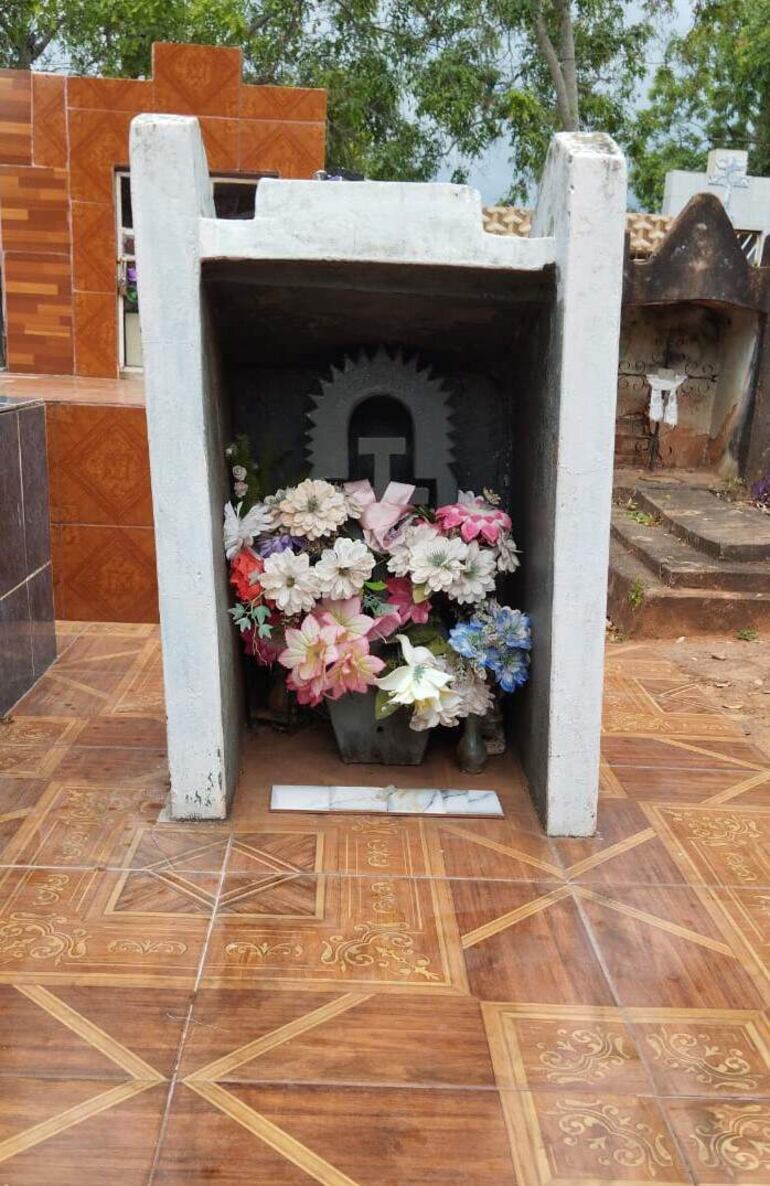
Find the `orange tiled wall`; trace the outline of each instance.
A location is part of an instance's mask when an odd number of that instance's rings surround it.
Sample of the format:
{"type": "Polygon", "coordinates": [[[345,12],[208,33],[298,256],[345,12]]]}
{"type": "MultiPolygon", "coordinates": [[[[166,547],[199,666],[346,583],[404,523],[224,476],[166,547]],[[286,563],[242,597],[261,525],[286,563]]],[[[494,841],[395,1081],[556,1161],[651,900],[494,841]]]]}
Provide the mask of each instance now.
{"type": "Polygon", "coordinates": [[[158,610],[153,523],[145,410],[141,407],[51,402],[46,406],[50,497],[52,564],[56,618],[68,620],[151,622],[158,621],[158,610]]]}
{"type": "Polygon", "coordinates": [[[324,164],[326,99],[322,90],[244,85],[241,79],[241,50],[161,43],[153,46],[151,80],[124,80],[0,71],[0,224],[8,370],[23,372],[115,377],[118,372],[115,170],[128,164],[128,134],[131,118],[140,112],[156,111],[199,116],[211,170],[220,173],[274,172],[290,178],[307,178],[324,164]]]}

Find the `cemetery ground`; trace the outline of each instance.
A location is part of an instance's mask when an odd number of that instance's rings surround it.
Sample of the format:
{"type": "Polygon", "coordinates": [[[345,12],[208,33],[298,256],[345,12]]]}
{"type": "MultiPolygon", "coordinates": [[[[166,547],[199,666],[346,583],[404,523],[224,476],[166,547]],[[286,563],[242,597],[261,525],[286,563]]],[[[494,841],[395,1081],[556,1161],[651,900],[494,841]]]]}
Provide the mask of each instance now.
{"type": "MultiPolygon", "coordinates": [[[[768,1181],[770,1114],[770,753],[764,685],[769,643],[731,638],[607,642],[599,829],[592,840],[546,839],[512,754],[494,758],[482,776],[457,775],[450,751],[435,743],[419,780],[502,789],[504,820],[473,820],[269,813],[268,785],[303,770],[322,783],[339,771],[330,736],[312,727],[293,737],[264,730],[249,739],[231,819],[222,823],[158,822],[167,791],[160,647],[152,625],[61,623],[58,660],[15,710],[0,732],[0,1181],[15,1186],[250,1184],[352,1186],[544,1186],[548,1183],[758,1183],[768,1181]]],[[[383,771],[363,766],[356,777],[377,785],[383,771]]]]}

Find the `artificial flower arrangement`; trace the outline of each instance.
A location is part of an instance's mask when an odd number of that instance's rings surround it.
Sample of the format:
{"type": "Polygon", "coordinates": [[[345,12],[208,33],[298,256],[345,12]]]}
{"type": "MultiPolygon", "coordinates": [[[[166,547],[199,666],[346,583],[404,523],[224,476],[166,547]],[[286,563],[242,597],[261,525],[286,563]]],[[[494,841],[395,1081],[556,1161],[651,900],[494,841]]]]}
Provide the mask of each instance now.
{"type": "Polygon", "coordinates": [[[514,572],[519,563],[509,518],[491,491],[459,493],[457,502],[434,509],[410,505],[414,487],[392,481],[379,501],[367,480],[338,484],[311,478],[265,496],[242,437],[228,452],[235,500],[225,505],[224,541],[237,603],[229,612],[239,628],[246,651],[262,665],[278,665],[286,670],[286,684],[300,704],[312,707],[349,695],[375,692],[375,717],[381,721],[402,708],[409,713],[409,727],[416,732],[455,724],[472,714],[482,718],[493,705],[495,687],[510,693],[527,681],[532,637],[528,616],[495,600],[497,575],[514,572]]]}

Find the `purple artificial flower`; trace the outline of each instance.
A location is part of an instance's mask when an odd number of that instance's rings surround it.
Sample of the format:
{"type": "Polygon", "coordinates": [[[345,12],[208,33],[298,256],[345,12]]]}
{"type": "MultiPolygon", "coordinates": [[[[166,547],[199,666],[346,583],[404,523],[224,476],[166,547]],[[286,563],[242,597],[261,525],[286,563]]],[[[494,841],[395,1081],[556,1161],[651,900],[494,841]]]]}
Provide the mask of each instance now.
{"type": "Polygon", "coordinates": [[[267,557],[284,551],[290,549],[297,551],[303,550],[304,541],[288,534],[283,534],[276,536],[269,536],[256,543],[256,550],[263,559],[267,557]]]}

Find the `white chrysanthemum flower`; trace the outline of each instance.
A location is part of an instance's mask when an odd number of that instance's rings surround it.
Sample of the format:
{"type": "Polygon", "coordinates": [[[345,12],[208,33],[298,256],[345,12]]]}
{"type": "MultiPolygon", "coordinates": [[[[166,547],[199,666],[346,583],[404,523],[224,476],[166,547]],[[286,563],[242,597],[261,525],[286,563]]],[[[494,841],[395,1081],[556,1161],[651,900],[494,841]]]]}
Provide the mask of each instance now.
{"type": "Polygon", "coordinates": [[[280,524],[293,535],[313,540],[318,539],[335,531],[349,516],[342,492],[326,480],[306,479],[295,487],[288,489],[279,503],[277,509],[280,524]]]}
{"type": "Polygon", "coordinates": [[[497,566],[500,572],[505,572],[512,573],[518,568],[520,563],[516,546],[511,534],[503,534],[498,538],[497,549],[497,566]]]}
{"type": "Polygon", "coordinates": [[[387,564],[387,568],[393,575],[401,577],[409,575],[410,570],[412,550],[418,541],[439,538],[439,533],[432,525],[424,521],[408,523],[398,528],[387,546],[389,557],[387,564]]]}
{"type": "Polygon", "coordinates": [[[306,553],[295,554],[289,549],[268,556],[264,562],[264,569],[259,578],[266,598],[274,603],[281,612],[289,616],[311,610],[319,595],[317,578],[306,553]]]}
{"type": "Polygon", "coordinates": [[[346,600],[360,592],[366,581],[370,578],[376,562],[375,557],[363,541],[341,537],[335,540],[333,546],[324,550],[320,559],[315,566],[316,577],[321,594],[334,600],[346,600]]]}
{"type": "Polygon", "coordinates": [[[476,540],[472,540],[466,547],[466,554],[461,563],[459,573],[445,591],[450,598],[462,604],[481,602],[494,589],[497,564],[494,553],[487,549],[482,549],[476,540]]]}
{"type": "Polygon", "coordinates": [[[401,645],[405,665],[398,668],[376,681],[379,688],[390,693],[390,703],[398,705],[412,705],[418,702],[440,700],[440,692],[451,680],[451,675],[437,666],[436,658],[428,648],[420,646],[414,647],[406,635],[401,634],[396,637],[401,645]]]}
{"type": "Polygon", "coordinates": [[[255,537],[271,530],[274,525],[272,511],[262,503],[256,503],[241,517],[242,502],[235,509],[229,501],[224,507],[224,538],[225,554],[228,559],[233,559],[243,547],[251,545],[255,537]]]}
{"type": "Polygon", "coordinates": [[[451,538],[437,535],[419,540],[410,548],[410,560],[409,571],[414,585],[424,585],[433,592],[446,591],[459,578],[469,547],[461,538],[451,538]]]}

